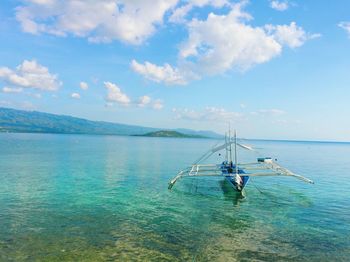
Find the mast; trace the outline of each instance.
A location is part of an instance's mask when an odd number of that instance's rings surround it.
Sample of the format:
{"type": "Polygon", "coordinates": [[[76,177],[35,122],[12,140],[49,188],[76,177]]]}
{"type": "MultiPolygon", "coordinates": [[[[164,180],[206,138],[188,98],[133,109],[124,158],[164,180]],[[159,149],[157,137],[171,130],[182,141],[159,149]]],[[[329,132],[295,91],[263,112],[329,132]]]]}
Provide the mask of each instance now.
{"type": "Polygon", "coordinates": [[[237,175],[238,173],[238,169],[237,154],[237,139],[236,130],[234,130],[234,138],[235,142],[234,140],[235,144],[234,142],[235,148],[235,171],[237,175]]]}
{"type": "Polygon", "coordinates": [[[230,163],[232,166],[233,161],[232,163],[232,148],[231,144],[232,146],[231,141],[231,134],[230,125],[229,128],[229,144],[230,158],[230,163]]]}
{"type": "Polygon", "coordinates": [[[227,140],[227,134],[225,131],[225,143],[226,147],[225,145],[225,151],[226,155],[225,158],[226,158],[226,162],[228,162],[228,155],[227,140]]]}

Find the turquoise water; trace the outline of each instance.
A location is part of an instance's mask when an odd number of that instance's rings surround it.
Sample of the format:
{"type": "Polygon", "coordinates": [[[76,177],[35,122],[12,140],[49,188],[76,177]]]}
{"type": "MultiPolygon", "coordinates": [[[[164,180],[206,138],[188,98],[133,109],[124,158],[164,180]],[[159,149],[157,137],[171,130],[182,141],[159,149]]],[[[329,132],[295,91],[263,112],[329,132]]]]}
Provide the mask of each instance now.
{"type": "MultiPolygon", "coordinates": [[[[183,179],[175,185],[172,191],[167,190],[168,181],[183,167],[192,162],[217,141],[211,140],[104,136],[34,134],[0,134],[0,261],[204,261],[349,261],[350,251],[350,143],[332,143],[251,141],[259,150],[260,154],[240,153],[240,160],[251,161],[260,155],[273,156],[282,165],[315,181],[315,185],[310,185],[291,178],[252,178],[246,188],[246,197],[242,198],[220,179],[215,178],[197,179],[183,179]]],[[[210,161],[220,161],[221,157],[216,155],[210,161]]]]}

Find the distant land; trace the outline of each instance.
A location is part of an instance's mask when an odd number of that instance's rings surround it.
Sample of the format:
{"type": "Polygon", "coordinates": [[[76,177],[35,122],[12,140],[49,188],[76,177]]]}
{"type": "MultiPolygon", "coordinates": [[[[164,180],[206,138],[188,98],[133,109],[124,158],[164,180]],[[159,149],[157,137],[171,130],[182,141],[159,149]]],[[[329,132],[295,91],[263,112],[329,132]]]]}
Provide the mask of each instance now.
{"type": "Polygon", "coordinates": [[[138,135],[136,136],[154,137],[166,137],[183,138],[209,138],[201,135],[192,135],[181,133],[177,131],[167,130],[159,130],[161,131],[150,132],[142,135],[138,135]]]}
{"type": "MultiPolygon", "coordinates": [[[[0,132],[34,133],[49,133],[72,134],[84,134],[107,135],[143,135],[161,130],[165,128],[155,128],[124,124],[99,121],[94,121],[70,116],[53,114],[41,112],[20,110],[0,107],[0,132]]],[[[211,131],[199,131],[188,129],[183,129],[179,128],[170,130],[186,136],[195,137],[222,138],[222,135],[216,133],[211,131]]]]}

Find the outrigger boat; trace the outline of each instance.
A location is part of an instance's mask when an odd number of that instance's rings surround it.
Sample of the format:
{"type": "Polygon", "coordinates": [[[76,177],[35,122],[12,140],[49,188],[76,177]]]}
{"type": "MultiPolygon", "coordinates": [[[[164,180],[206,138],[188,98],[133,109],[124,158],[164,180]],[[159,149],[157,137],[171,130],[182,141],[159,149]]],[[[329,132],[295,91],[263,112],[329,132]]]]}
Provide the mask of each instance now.
{"type": "Polygon", "coordinates": [[[215,146],[198,159],[195,163],[179,172],[169,183],[168,189],[171,189],[178,180],[185,177],[204,177],[208,176],[219,177],[224,177],[231,185],[235,190],[241,193],[248,182],[250,177],[265,176],[287,176],[296,178],[307,183],[314,184],[312,180],[294,173],[278,164],[269,157],[257,158],[257,162],[249,163],[238,163],[237,156],[237,147],[240,147],[244,149],[254,151],[252,147],[237,142],[236,130],[234,132],[234,136],[232,139],[230,130],[227,137],[225,134],[225,141],[223,144],[215,146]],[[204,161],[217,152],[221,151],[225,149],[226,155],[226,160],[219,164],[198,164],[204,161]],[[234,157],[232,153],[232,144],[234,147],[234,157]]]}

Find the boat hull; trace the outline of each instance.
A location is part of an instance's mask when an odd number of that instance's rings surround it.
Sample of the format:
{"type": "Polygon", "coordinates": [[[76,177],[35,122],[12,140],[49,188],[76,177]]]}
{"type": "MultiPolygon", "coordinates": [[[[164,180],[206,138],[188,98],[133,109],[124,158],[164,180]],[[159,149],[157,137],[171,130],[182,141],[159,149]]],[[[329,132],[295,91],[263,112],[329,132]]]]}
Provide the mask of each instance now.
{"type": "Polygon", "coordinates": [[[236,191],[241,192],[243,190],[249,179],[249,176],[241,176],[240,174],[240,178],[241,178],[243,182],[242,185],[240,185],[235,181],[235,177],[231,176],[225,176],[225,178],[236,191]]]}
{"type": "Polygon", "coordinates": [[[238,168],[237,171],[237,175],[233,173],[236,171],[235,165],[229,164],[227,162],[223,162],[221,165],[221,168],[222,174],[225,178],[236,191],[240,192],[243,190],[249,179],[249,175],[243,175],[246,174],[243,169],[238,168]]]}

